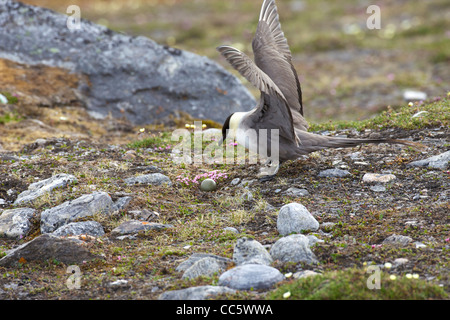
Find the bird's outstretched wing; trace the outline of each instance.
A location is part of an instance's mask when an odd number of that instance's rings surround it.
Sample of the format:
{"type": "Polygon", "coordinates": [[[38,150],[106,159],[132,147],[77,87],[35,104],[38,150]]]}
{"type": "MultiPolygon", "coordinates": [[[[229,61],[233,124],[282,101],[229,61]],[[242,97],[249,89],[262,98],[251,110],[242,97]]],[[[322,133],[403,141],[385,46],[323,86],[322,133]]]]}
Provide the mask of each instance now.
{"type": "Polygon", "coordinates": [[[303,109],[301,88],[297,73],[292,63],[292,57],[290,49],[281,27],[276,5],[274,0],[264,0],[261,10],[258,24],[256,32],[252,42],[253,51],[256,65],[277,85],[284,95],[290,109],[292,113],[294,125],[297,129],[306,131],[308,127],[307,121],[303,118],[303,109]]]}
{"type": "Polygon", "coordinates": [[[253,85],[262,92],[269,94],[277,93],[282,99],[285,99],[284,95],[278,87],[267,74],[266,74],[244,53],[237,49],[233,47],[224,45],[217,47],[217,49],[235,69],[253,85]]]}
{"type": "Polygon", "coordinates": [[[256,111],[248,118],[251,122],[250,127],[256,129],[279,129],[281,136],[294,142],[299,143],[293,124],[291,111],[283,94],[276,84],[245,54],[237,49],[229,46],[220,46],[217,49],[237,71],[258,89],[261,91],[261,99],[256,111]]]}

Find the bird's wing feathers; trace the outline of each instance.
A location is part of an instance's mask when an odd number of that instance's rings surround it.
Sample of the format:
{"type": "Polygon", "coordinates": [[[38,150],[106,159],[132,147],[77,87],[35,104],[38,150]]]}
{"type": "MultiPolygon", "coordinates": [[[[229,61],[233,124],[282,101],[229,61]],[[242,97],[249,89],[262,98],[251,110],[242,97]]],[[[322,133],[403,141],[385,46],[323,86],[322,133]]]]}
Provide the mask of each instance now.
{"type": "Polygon", "coordinates": [[[307,131],[308,125],[306,121],[303,117],[302,95],[301,88],[297,73],[292,63],[292,57],[290,49],[281,27],[277,10],[276,5],[274,0],[265,0],[262,6],[258,25],[252,44],[256,65],[272,79],[283,93],[290,108],[294,119],[294,126],[298,129],[307,131]]]}
{"type": "Polygon", "coordinates": [[[257,112],[254,112],[247,121],[251,121],[251,128],[257,129],[280,129],[280,136],[295,142],[298,144],[299,141],[295,132],[291,111],[283,94],[276,84],[260,69],[255,64],[249,57],[239,50],[229,46],[221,46],[216,48],[238,72],[257,88],[261,91],[261,98],[257,112]]]}
{"type": "Polygon", "coordinates": [[[273,93],[277,93],[282,99],[286,99],[283,94],[275,83],[245,54],[237,49],[230,46],[221,46],[216,48],[236,70],[251,83],[258,89],[262,92],[269,94],[273,93]]]}
{"type": "Polygon", "coordinates": [[[258,27],[256,32],[258,35],[258,29],[260,29],[263,25],[267,26],[267,31],[265,30],[261,32],[261,35],[264,35],[265,40],[276,47],[278,52],[289,61],[293,58],[286,38],[285,37],[280,25],[279,18],[276,5],[274,0],[265,0],[262,5],[260,14],[258,27]]]}
{"type": "Polygon", "coordinates": [[[282,99],[278,94],[268,94],[262,93],[260,101],[258,106],[259,112],[255,112],[249,115],[247,119],[249,125],[255,130],[266,129],[270,130],[277,129],[280,139],[286,140],[298,146],[302,143],[301,142],[296,133],[293,124],[291,111],[288,106],[285,99],[282,99]]]}

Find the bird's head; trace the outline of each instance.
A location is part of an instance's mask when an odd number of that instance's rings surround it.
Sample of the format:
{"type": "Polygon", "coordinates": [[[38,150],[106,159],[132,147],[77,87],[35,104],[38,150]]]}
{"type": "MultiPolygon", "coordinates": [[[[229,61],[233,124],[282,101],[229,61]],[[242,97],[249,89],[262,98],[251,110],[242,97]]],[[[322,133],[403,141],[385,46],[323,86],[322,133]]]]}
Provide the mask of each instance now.
{"type": "Polygon", "coordinates": [[[230,127],[230,121],[234,113],[230,115],[229,115],[225,121],[222,128],[222,139],[223,140],[219,141],[219,145],[220,145],[226,140],[228,133],[231,128],[230,127]]]}

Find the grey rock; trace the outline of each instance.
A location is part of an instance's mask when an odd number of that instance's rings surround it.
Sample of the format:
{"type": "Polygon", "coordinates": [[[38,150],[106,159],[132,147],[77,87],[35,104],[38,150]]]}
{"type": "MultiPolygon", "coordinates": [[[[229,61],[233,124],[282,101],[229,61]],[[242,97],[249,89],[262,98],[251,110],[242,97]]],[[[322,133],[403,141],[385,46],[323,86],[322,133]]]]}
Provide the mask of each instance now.
{"type": "Polygon", "coordinates": [[[202,300],[211,299],[219,295],[228,294],[233,294],[237,291],[227,287],[221,286],[214,286],[209,285],[205,286],[192,287],[184,289],[163,292],[158,298],[160,300],[202,300]]]}
{"type": "Polygon", "coordinates": [[[227,268],[227,263],[213,257],[205,257],[200,259],[187,269],[182,276],[183,279],[194,279],[200,276],[206,276],[204,277],[212,276],[215,274],[223,272],[227,268]]]}
{"type": "Polygon", "coordinates": [[[322,229],[326,232],[329,232],[335,227],[336,223],[330,222],[325,222],[320,225],[321,229],[322,229]]]}
{"type": "Polygon", "coordinates": [[[280,209],[277,220],[277,226],[278,232],[282,235],[287,235],[291,233],[300,233],[303,231],[315,231],[319,229],[319,224],[317,221],[309,212],[304,206],[298,203],[292,203],[285,205],[280,209]]]}
{"type": "Polygon", "coordinates": [[[77,183],[77,180],[75,176],[68,174],[58,174],[50,178],[37,182],[33,183],[29,185],[28,189],[19,194],[17,198],[14,203],[14,205],[17,205],[33,201],[34,200],[51,191],[56,188],[61,188],[65,187],[70,184],[77,183]]]}
{"type": "Polygon", "coordinates": [[[244,264],[228,270],[219,277],[218,285],[224,286],[239,290],[250,290],[269,289],[285,278],[281,272],[274,268],[266,265],[256,264],[244,264]]]}
{"type": "Polygon", "coordinates": [[[58,236],[73,236],[80,235],[84,234],[96,237],[100,237],[105,234],[104,230],[102,226],[99,222],[93,221],[84,221],[80,222],[73,222],[62,226],[55,230],[52,234],[58,236]]]}
{"type": "Polygon", "coordinates": [[[398,258],[393,261],[393,262],[395,266],[398,266],[406,264],[410,261],[409,260],[405,258],[398,258]]]}
{"type": "Polygon", "coordinates": [[[205,258],[212,258],[219,261],[219,264],[229,264],[233,262],[234,261],[230,259],[225,257],[218,256],[213,254],[201,253],[194,253],[186,260],[181,263],[176,267],[176,271],[179,272],[183,272],[190,268],[193,265],[198,261],[205,258]]]}
{"type": "Polygon", "coordinates": [[[408,164],[407,163],[407,167],[427,167],[437,169],[446,169],[450,160],[450,150],[448,151],[443,153],[435,156],[433,156],[423,160],[414,161],[408,164]]]}
{"type": "Polygon", "coordinates": [[[404,100],[408,101],[415,100],[422,100],[422,101],[427,99],[427,95],[425,92],[413,90],[405,90],[403,94],[403,96],[404,100]]]}
{"type": "Polygon", "coordinates": [[[117,209],[116,208],[110,196],[105,192],[93,192],[95,193],[84,195],[74,200],[65,202],[58,206],[46,210],[41,213],[41,233],[51,233],[60,227],[77,219],[87,217],[91,217],[96,214],[109,214],[117,209]]]}
{"type": "Polygon", "coordinates": [[[383,242],[383,244],[387,244],[396,245],[406,246],[407,245],[413,241],[413,239],[407,236],[393,234],[385,239],[383,242]]]}
{"type": "Polygon", "coordinates": [[[122,279],[120,279],[109,283],[108,285],[111,286],[122,286],[128,284],[128,280],[122,279]]]}
{"type": "Polygon", "coordinates": [[[322,243],[325,241],[318,238],[315,235],[309,234],[305,236],[307,237],[305,238],[307,238],[309,242],[309,246],[311,247],[315,245],[317,243],[322,243]]]}
{"type": "Polygon", "coordinates": [[[210,119],[220,122],[233,112],[250,110],[256,103],[250,93],[233,75],[211,59],[185,51],[160,45],[148,38],[141,36],[134,37],[118,33],[84,19],[80,20],[80,29],[68,29],[68,16],[44,8],[31,6],[11,0],[1,0],[0,5],[0,57],[31,65],[41,64],[63,68],[72,73],[85,75],[90,83],[81,80],[76,93],[85,104],[89,113],[98,118],[104,118],[110,113],[113,117],[120,118],[125,117],[135,124],[155,123],[159,120],[178,115],[180,111],[188,113],[195,118],[210,119]]]}
{"type": "Polygon", "coordinates": [[[14,238],[17,239],[26,236],[30,230],[31,224],[30,220],[34,214],[35,214],[36,210],[31,208],[19,208],[15,209],[4,210],[0,215],[0,237],[14,238]]]}
{"type": "Polygon", "coordinates": [[[352,176],[351,175],[350,171],[333,168],[334,169],[327,169],[320,172],[318,176],[321,177],[325,177],[340,178],[348,176],[352,176]]]}
{"type": "Polygon", "coordinates": [[[373,185],[375,186],[370,186],[370,190],[374,191],[375,192],[382,192],[386,191],[386,187],[382,185],[373,185]]]}
{"type": "Polygon", "coordinates": [[[251,191],[247,190],[241,195],[242,200],[247,201],[253,201],[254,197],[253,198],[253,193],[251,191]]]}
{"type": "Polygon", "coordinates": [[[169,224],[165,224],[136,220],[128,220],[112,230],[111,234],[115,236],[133,234],[153,230],[162,230],[173,227],[173,226],[169,224]]]}
{"type": "Polygon", "coordinates": [[[309,194],[309,192],[305,189],[301,189],[294,187],[290,187],[283,193],[288,196],[299,197],[308,196],[309,194]]]}
{"type": "Polygon", "coordinates": [[[305,236],[300,234],[294,234],[282,238],[276,241],[275,244],[271,247],[270,254],[274,260],[278,260],[282,262],[303,262],[309,264],[317,263],[317,259],[313,252],[311,251],[310,247],[310,243],[309,239],[305,236]]]}
{"type": "Polygon", "coordinates": [[[161,185],[165,184],[171,186],[169,185],[172,185],[171,179],[166,176],[160,173],[150,173],[152,174],[141,175],[125,179],[124,182],[129,185],[137,184],[156,185],[161,185]]]}
{"type": "Polygon", "coordinates": [[[257,241],[256,240],[244,237],[237,240],[234,248],[233,255],[233,260],[237,265],[250,264],[255,264],[270,265],[273,261],[271,256],[264,246],[257,241]]]}
{"type": "Polygon", "coordinates": [[[412,243],[414,244],[416,248],[425,248],[428,246],[424,244],[424,243],[416,241],[417,242],[412,243]]]}
{"type": "Polygon", "coordinates": [[[238,184],[239,184],[240,180],[240,178],[235,178],[229,183],[233,186],[234,186],[238,184]]]}
{"type": "Polygon", "coordinates": [[[88,261],[96,259],[101,259],[101,257],[91,253],[84,245],[77,241],[56,236],[49,234],[43,234],[30,241],[14,249],[9,251],[7,255],[0,259],[0,266],[16,266],[21,258],[28,262],[36,261],[40,262],[44,262],[50,259],[55,259],[66,264],[78,264],[84,261],[88,261]]]}
{"type": "Polygon", "coordinates": [[[232,227],[227,227],[223,228],[224,231],[228,231],[236,234],[239,234],[239,232],[236,228],[232,227]]]}
{"type": "Polygon", "coordinates": [[[304,271],[300,271],[293,274],[293,278],[296,279],[306,278],[308,277],[321,275],[320,273],[310,270],[302,270],[304,271]]]}
{"type": "Polygon", "coordinates": [[[387,174],[369,173],[365,173],[362,179],[363,182],[368,183],[388,183],[396,179],[396,176],[392,174],[387,174]]]}
{"type": "Polygon", "coordinates": [[[257,181],[257,179],[242,179],[241,183],[238,185],[245,188],[251,187],[250,186],[257,181]]]}
{"type": "Polygon", "coordinates": [[[159,216],[159,214],[157,212],[148,210],[149,209],[143,209],[141,210],[134,210],[128,211],[128,214],[135,220],[142,220],[149,221],[157,219],[159,216]]]}
{"type": "Polygon", "coordinates": [[[124,196],[126,197],[120,197],[115,203],[115,207],[116,205],[117,210],[122,211],[120,210],[125,210],[126,208],[133,198],[134,197],[128,196],[124,196]]]}

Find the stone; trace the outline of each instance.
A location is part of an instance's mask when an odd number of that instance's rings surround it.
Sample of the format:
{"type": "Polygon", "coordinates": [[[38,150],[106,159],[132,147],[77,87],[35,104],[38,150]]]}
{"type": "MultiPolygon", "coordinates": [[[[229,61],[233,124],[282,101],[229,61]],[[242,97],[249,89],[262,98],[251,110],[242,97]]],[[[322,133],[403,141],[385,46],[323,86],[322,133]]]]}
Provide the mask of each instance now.
{"type": "Polygon", "coordinates": [[[159,213],[158,213],[155,211],[151,211],[147,209],[144,209],[140,210],[134,210],[128,211],[128,214],[135,220],[140,220],[149,221],[157,219],[159,217],[159,213]]]}
{"type": "Polygon", "coordinates": [[[75,264],[80,264],[86,261],[97,259],[101,259],[101,257],[91,253],[84,245],[77,241],[56,236],[49,234],[43,234],[30,241],[14,249],[9,251],[7,255],[0,259],[0,266],[11,267],[17,266],[19,263],[34,262],[44,262],[51,259],[54,259],[68,265],[75,264]]]}
{"type": "Polygon", "coordinates": [[[115,236],[122,235],[126,235],[153,230],[163,230],[168,228],[172,228],[173,226],[169,224],[165,224],[136,220],[128,220],[112,230],[111,229],[111,234],[115,236]]]}
{"type": "Polygon", "coordinates": [[[293,274],[293,278],[296,279],[306,278],[308,277],[321,275],[320,273],[310,270],[302,270],[304,271],[300,271],[293,274]]]}
{"type": "Polygon", "coordinates": [[[235,76],[213,60],[190,52],[161,45],[144,36],[131,36],[119,33],[85,19],[79,21],[79,29],[67,28],[68,16],[48,9],[24,4],[13,0],[1,0],[0,5],[0,57],[31,66],[41,65],[61,68],[71,74],[80,75],[80,80],[72,87],[76,97],[81,100],[90,114],[98,119],[106,118],[110,114],[116,118],[125,118],[135,125],[155,123],[186,112],[194,118],[209,119],[222,123],[229,114],[238,111],[248,111],[256,105],[255,99],[235,76]]]}
{"type": "Polygon", "coordinates": [[[120,279],[109,283],[109,286],[122,286],[128,284],[128,280],[122,279],[120,279]]]}
{"type": "Polygon", "coordinates": [[[178,265],[175,270],[178,272],[184,272],[198,261],[205,258],[212,258],[219,261],[220,264],[229,264],[233,262],[234,261],[230,259],[225,257],[218,256],[213,254],[201,253],[193,253],[189,258],[178,265]]]}
{"type": "Polygon", "coordinates": [[[319,229],[319,224],[317,221],[304,206],[298,203],[291,203],[285,205],[280,209],[277,220],[277,228],[278,232],[282,235],[287,235],[291,233],[300,233],[304,231],[315,231],[319,229]]]}
{"type": "Polygon", "coordinates": [[[382,192],[386,191],[386,187],[382,185],[378,185],[380,184],[368,187],[371,188],[369,189],[375,192],[382,192]]]}
{"type": "Polygon", "coordinates": [[[160,173],[150,173],[152,174],[141,175],[125,179],[124,182],[128,185],[140,184],[153,185],[172,185],[170,178],[160,173]]]}
{"type": "Polygon", "coordinates": [[[50,192],[54,189],[58,188],[62,188],[74,183],[78,183],[76,177],[72,175],[62,173],[64,174],[58,174],[47,179],[37,182],[33,183],[29,185],[28,189],[19,194],[17,198],[14,203],[14,205],[18,205],[30,202],[40,197],[45,194],[50,192]]]}
{"type": "Polygon", "coordinates": [[[285,195],[290,196],[297,197],[308,196],[309,194],[309,192],[305,189],[301,189],[294,187],[289,187],[284,193],[285,195]]]}
{"type": "Polygon", "coordinates": [[[216,182],[212,179],[206,179],[201,182],[200,189],[203,191],[214,191],[217,187],[217,186],[216,182]]]}
{"type": "Polygon", "coordinates": [[[318,262],[316,257],[310,248],[310,243],[309,239],[305,236],[300,234],[294,234],[282,238],[276,241],[271,248],[270,253],[274,260],[278,260],[282,262],[301,262],[309,264],[317,263],[318,262]]]}
{"type": "Polygon", "coordinates": [[[241,199],[244,201],[253,201],[254,197],[253,198],[253,193],[251,191],[247,190],[241,195],[241,199]]]}
{"type": "Polygon", "coordinates": [[[219,277],[218,285],[227,287],[238,290],[252,290],[269,289],[279,282],[285,279],[284,275],[278,270],[270,266],[258,264],[244,264],[228,270],[219,277]]]}
{"type": "Polygon", "coordinates": [[[336,224],[337,223],[331,222],[325,222],[320,225],[320,226],[323,231],[328,232],[332,231],[334,228],[336,224]]]}
{"type": "Polygon", "coordinates": [[[233,294],[237,291],[224,286],[217,286],[207,285],[205,286],[200,286],[177,290],[167,291],[161,294],[158,298],[158,300],[203,300],[212,299],[219,295],[229,294],[233,294]]]}
{"type": "Polygon", "coordinates": [[[387,244],[396,245],[406,246],[407,245],[413,241],[413,239],[407,236],[393,234],[393,235],[390,236],[383,240],[383,244],[387,244]]]}
{"type": "Polygon", "coordinates": [[[237,240],[234,248],[233,255],[233,260],[237,265],[250,264],[255,264],[270,265],[273,261],[271,256],[264,246],[257,241],[253,239],[244,237],[237,240]]]}
{"type": "Polygon", "coordinates": [[[416,241],[417,242],[412,243],[414,244],[416,248],[425,248],[428,246],[424,244],[424,243],[416,241]]]}
{"type": "Polygon", "coordinates": [[[87,217],[91,217],[96,214],[109,214],[116,210],[116,208],[110,196],[105,192],[95,192],[93,193],[84,195],[74,200],[67,201],[55,207],[45,210],[41,214],[41,233],[51,233],[60,227],[77,219],[87,217]]]}
{"type": "Polygon", "coordinates": [[[427,99],[427,94],[424,92],[413,90],[405,90],[403,94],[403,96],[404,100],[408,101],[415,100],[421,100],[423,101],[427,99]]]}
{"type": "Polygon", "coordinates": [[[363,182],[368,183],[388,183],[396,179],[396,176],[392,174],[385,174],[369,173],[365,173],[362,179],[363,182]]]}
{"type": "Polygon", "coordinates": [[[236,233],[234,234],[239,234],[239,232],[236,228],[232,227],[226,227],[221,230],[223,230],[229,232],[236,233]]]}
{"type": "Polygon", "coordinates": [[[409,260],[405,258],[398,258],[393,261],[393,262],[395,266],[398,266],[406,264],[410,261],[409,260]]]}
{"type": "Polygon", "coordinates": [[[37,210],[30,208],[18,208],[16,209],[12,209],[4,210],[0,215],[0,237],[5,237],[9,238],[18,239],[23,237],[27,235],[30,229],[31,225],[30,220],[37,210]]]}
{"type": "Polygon", "coordinates": [[[318,176],[321,177],[325,177],[340,178],[344,177],[351,176],[351,174],[350,172],[346,170],[339,169],[333,168],[335,169],[327,169],[320,172],[318,176]]]}
{"type": "Polygon", "coordinates": [[[450,151],[449,151],[444,152],[444,153],[421,160],[411,162],[411,163],[407,164],[407,167],[427,167],[435,169],[446,169],[450,160],[450,151]]]}
{"type": "Polygon", "coordinates": [[[117,210],[121,211],[126,209],[126,208],[133,198],[134,197],[128,196],[124,196],[126,197],[120,197],[120,198],[116,200],[115,205],[117,209],[117,210]]]}
{"type": "Polygon", "coordinates": [[[187,269],[182,276],[183,279],[194,279],[198,277],[203,276],[208,277],[221,272],[225,271],[228,264],[212,257],[205,257],[200,259],[187,269]]]}
{"type": "Polygon", "coordinates": [[[235,178],[229,183],[233,186],[234,186],[238,184],[239,184],[240,180],[240,178],[235,178]]]}
{"type": "Polygon", "coordinates": [[[309,244],[308,242],[309,247],[311,247],[315,245],[317,243],[322,243],[325,241],[318,238],[314,235],[310,234],[307,235],[306,236],[307,240],[308,238],[309,244]]]}
{"type": "Polygon", "coordinates": [[[58,236],[70,236],[85,235],[89,235],[95,237],[100,237],[105,234],[104,230],[102,226],[99,222],[93,221],[84,221],[80,222],[73,222],[62,226],[55,230],[52,234],[58,236]]]}

